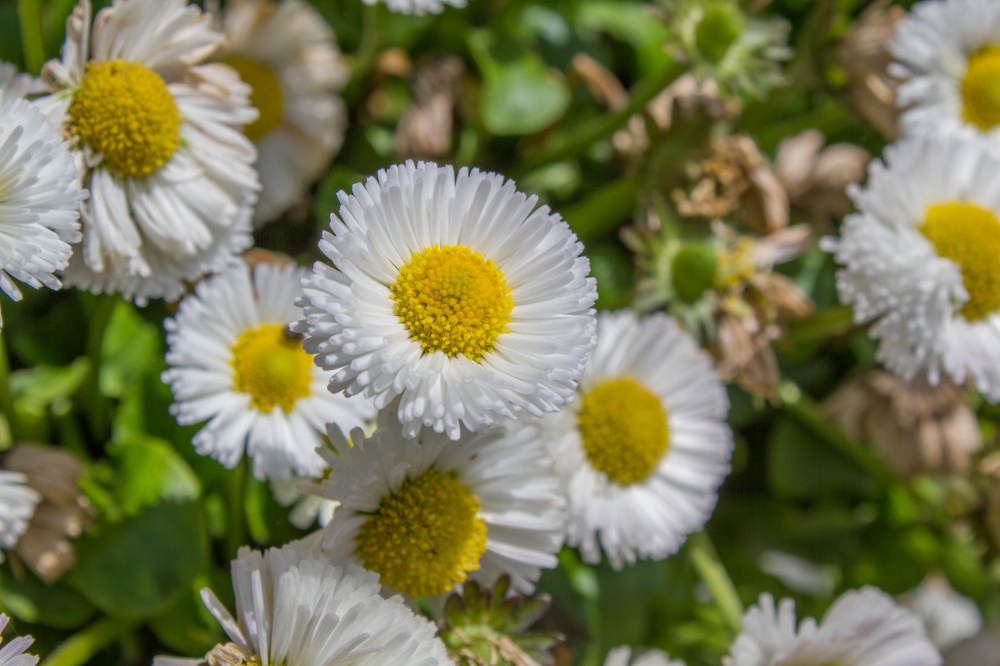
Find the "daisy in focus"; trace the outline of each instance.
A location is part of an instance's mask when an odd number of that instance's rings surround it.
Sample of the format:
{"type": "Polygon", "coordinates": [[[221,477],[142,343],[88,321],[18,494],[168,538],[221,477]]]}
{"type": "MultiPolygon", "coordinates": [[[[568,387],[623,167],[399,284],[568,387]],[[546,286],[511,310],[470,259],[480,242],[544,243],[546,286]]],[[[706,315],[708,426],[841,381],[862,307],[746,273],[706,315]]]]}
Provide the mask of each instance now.
{"type": "Polygon", "coordinates": [[[65,274],[66,283],[95,292],[119,292],[141,304],[152,298],[178,299],[185,283],[235,263],[237,254],[251,245],[250,218],[258,187],[254,147],[241,131],[257,114],[248,103],[249,89],[232,69],[222,64],[203,64],[220,46],[224,36],[210,28],[210,17],[182,0],[117,0],[97,13],[91,26],[90,2],[82,0],[67,22],[67,35],[60,60],[49,61],[42,74],[53,92],[33,102],[68,136],[90,196],[81,206],[83,241],[74,253],[65,274]]]}
{"type": "Polygon", "coordinates": [[[556,411],[573,398],[575,386],[595,341],[593,308],[597,288],[580,244],[565,222],[545,206],[535,209],[537,199],[518,192],[513,182],[495,174],[461,168],[456,176],[451,166],[409,162],[390,168],[340,194],[340,217],[331,216],[331,233],[325,232],[319,246],[334,265],[317,262],[311,275],[303,281],[303,319],[293,328],[307,335],[304,344],[320,366],[333,372],[330,391],[367,395],[381,409],[399,395],[397,414],[407,437],[414,437],[423,425],[457,440],[462,426],[475,433],[525,412],[534,415],[556,411]]]}
{"type": "Polygon", "coordinates": [[[178,666],[258,664],[264,666],[289,664],[335,666],[385,666],[391,664],[406,664],[410,666],[451,666],[451,662],[431,623],[415,615],[400,598],[382,599],[377,575],[353,566],[335,567],[300,542],[261,552],[244,547],[232,563],[232,577],[236,603],[235,619],[209,588],[202,589],[203,602],[222,626],[231,642],[214,647],[203,659],[156,657],[153,666],[178,666]]]}
{"type": "Polygon", "coordinates": [[[323,433],[328,422],[343,428],[361,427],[366,419],[374,418],[374,409],[364,397],[349,398],[326,391],[329,374],[317,367],[303,349],[299,336],[289,331],[288,324],[302,315],[294,303],[305,270],[290,264],[282,265],[260,262],[252,270],[243,264],[198,284],[195,293],[182,300],[175,318],[164,321],[169,347],[163,381],[171,386],[175,400],[170,412],[184,425],[209,420],[192,440],[197,452],[213,457],[229,469],[237,465],[245,451],[254,461],[254,475],[259,479],[286,479],[293,475],[315,478],[321,476],[326,466],[315,448],[324,444],[323,433]]]}
{"type": "Polygon", "coordinates": [[[347,114],[339,94],[346,83],[349,74],[336,45],[332,31],[318,11],[303,0],[239,0],[227,3],[221,18],[227,46],[215,57],[239,72],[241,79],[251,87],[250,102],[259,111],[259,118],[244,128],[245,135],[258,147],[256,166],[262,188],[254,213],[254,223],[260,224],[274,219],[296,202],[325,168],[341,145],[347,122],[347,114]]]}
{"type": "Polygon", "coordinates": [[[944,372],[959,386],[970,376],[979,390],[992,402],[1000,401],[1000,269],[995,258],[1000,255],[1000,162],[975,138],[915,137],[888,147],[884,163],[875,160],[870,167],[867,186],[849,190],[859,212],[845,218],[839,238],[824,238],[821,245],[844,267],[837,273],[837,287],[841,301],[852,306],[856,323],[873,323],[868,334],[879,341],[877,359],[906,380],[922,374],[935,386],[944,372]]]}
{"type": "Polygon", "coordinates": [[[890,72],[906,80],[898,89],[897,102],[904,111],[900,120],[904,134],[925,133],[987,135],[994,145],[1000,146],[1000,51],[1000,4],[989,0],[926,0],[913,6],[911,13],[897,25],[889,48],[896,62],[890,72]]]}
{"type": "Polygon", "coordinates": [[[803,620],[797,627],[793,600],[783,598],[776,608],[774,598],[767,594],[761,595],[759,602],[745,613],[742,620],[743,632],[735,641],[723,662],[724,666],[851,666],[938,666],[943,662],[940,653],[928,639],[918,618],[895,603],[887,594],[875,588],[866,587],[859,590],[847,592],[837,599],[819,623],[811,618],[803,620]]]}
{"type": "MultiPolygon", "coordinates": [[[[421,15],[428,14],[436,14],[442,12],[447,5],[455,7],[462,8],[466,6],[466,0],[381,0],[391,11],[400,13],[421,15]]],[[[374,5],[380,2],[380,0],[363,0],[366,5],[374,5]]]]}
{"type": "MultiPolygon", "coordinates": [[[[0,649],[0,666],[33,666],[39,662],[39,656],[28,654],[25,652],[35,640],[30,636],[18,636],[0,649]]],[[[4,630],[9,622],[9,618],[6,614],[0,613],[0,633],[4,630]]]]}
{"type": "Polygon", "coordinates": [[[439,433],[425,431],[416,439],[404,439],[392,414],[382,411],[373,437],[367,438],[359,431],[352,432],[352,443],[332,427],[328,433],[334,449],[320,451],[332,468],[330,476],[314,489],[313,493],[342,503],[322,532],[322,547],[335,563],[358,564],[379,574],[382,584],[411,598],[442,596],[469,578],[489,587],[507,573],[516,592],[531,593],[542,569],[556,567],[556,555],[563,543],[564,505],[549,463],[528,428],[513,433],[500,426],[483,433],[468,433],[456,442],[439,433]]]}
{"type": "Polygon", "coordinates": [[[703,528],[716,503],[718,487],[728,472],[733,443],[727,421],[728,401],[723,384],[694,340],[665,315],[655,314],[640,320],[631,310],[598,315],[598,343],[580,383],[578,399],[566,409],[525,425],[548,450],[568,501],[567,544],[579,548],[585,561],[599,563],[602,549],[615,569],[639,559],[662,559],[677,551],[690,534],[703,528]]]}
{"type": "Polygon", "coordinates": [[[56,128],[18,95],[30,91],[31,83],[11,69],[2,69],[0,75],[0,130],[0,290],[17,302],[23,296],[12,278],[35,288],[43,286],[59,290],[61,283],[54,273],[66,268],[72,251],[71,244],[80,240],[79,205],[84,196],[78,185],[79,173],[71,155],[56,128]]]}

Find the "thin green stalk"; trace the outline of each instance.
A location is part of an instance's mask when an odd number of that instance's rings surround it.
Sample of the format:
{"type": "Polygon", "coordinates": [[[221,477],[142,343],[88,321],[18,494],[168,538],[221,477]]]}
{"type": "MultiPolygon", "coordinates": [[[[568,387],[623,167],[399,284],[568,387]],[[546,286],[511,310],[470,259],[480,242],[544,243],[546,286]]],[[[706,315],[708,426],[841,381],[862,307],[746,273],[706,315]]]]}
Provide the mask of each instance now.
{"type": "Polygon", "coordinates": [[[226,502],[228,511],[227,532],[227,550],[231,558],[235,558],[239,548],[248,542],[245,512],[246,464],[245,457],[235,468],[226,471],[224,475],[226,502]]]}
{"type": "Polygon", "coordinates": [[[4,335],[0,332],[0,410],[7,422],[12,442],[18,442],[22,433],[20,421],[15,409],[13,397],[10,386],[10,364],[4,335]]]}
{"type": "Polygon", "coordinates": [[[721,562],[714,546],[707,532],[703,531],[688,538],[688,554],[701,580],[708,588],[727,626],[737,635],[741,632],[741,620],[744,608],[733,583],[721,562]]]}
{"type": "Polygon", "coordinates": [[[84,396],[91,427],[91,432],[95,440],[103,443],[110,435],[110,406],[101,391],[99,381],[104,337],[119,297],[113,295],[100,295],[92,311],[86,347],[86,352],[90,365],[87,377],[83,384],[84,396]]]}
{"type": "Polygon", "coordinates": [[[378,26],[378,5],[367,5],[363,6],[362,30],[358,48],[352,55],[352,73],[351,78],[343,94],[343,98],[350,104],[356,101],[365,90],[370,79],[369,74],[377,54],[379,37],[378,26]]]}
{"type": "Polygon", "coordinates": [[[588,632],[588,639],[580,666],[599,666],[602,662],[603,633],[601,612],[599,603],[600,591],[599,583],[596,575],[590,567],[581,562],[575,550],[564,548],[559,555],[560,567],[566,572],[574,591],[583,599],[583,610],[588,632]]]}
{"type": "Polygon", "coordinates": [[[105,618],[95,622],[84,629],[71,636],[61,644],[42,662],[40,666],[78,666],[86,663],[95,655],[116,640],[135,630],[135,623],[117,619],[105,618]]]}
{"type": "Polygon", "coordinates": [[[39,0],[18,0],[18,11],[20,23],[20,29],[26,68],[27,72],[38,76],[45,61],[45,50],[40,11],[39,0]]]}

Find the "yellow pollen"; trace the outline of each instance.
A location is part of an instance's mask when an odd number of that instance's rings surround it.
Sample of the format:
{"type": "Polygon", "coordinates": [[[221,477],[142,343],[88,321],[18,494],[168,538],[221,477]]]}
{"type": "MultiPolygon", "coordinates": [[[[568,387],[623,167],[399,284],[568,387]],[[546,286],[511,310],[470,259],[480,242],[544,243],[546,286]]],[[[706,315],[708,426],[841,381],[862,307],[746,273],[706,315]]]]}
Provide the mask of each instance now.
{"type": "Polygon", "coordinates": [[[256,143],[281,125],[283,117],[283,94],[279,79],[272,68],[258,60],[237,56],[223,58],[223,62],[236,70],[240,77],[251,89],[250,102],[259,112],[258,119],[245,127],[244,132],[248,139],[256,143]]]}
{"type": "Polygon", "coordinates": [[[994,213],[975,204],[953,202],[928,206],[925,223],[917,229],[933,244],[938,255],[954,261],[960,268],[964,286],[970,297],[961,310],[962,317],[970,321],[980,320],[1000,310],[1000,221],[994,213]]]}
{"type": "Polygon", "coordinates": [[[967,70],[961,84],[962,114],[964,120],[984,131],[988,131],[1000,123],[1000,46],[988,46],[979,50],[969,58],[967,70]]]}
{"type": "Polygon", "coordinates": [[[487,542],[487,525],[479,516],[480,504],[470,489],[453,475],[431,469],[415,479],[408,480],[393,494],[385,497],[376,511],[369,516],[356,537],[356,553],[366,568],[379,574],[382,583],[413,597],[424,597],[448,593],[456,584],[466,581],[467,573],[477,570],[487,542]]]}
{"type": "Polygon", "coordinates": [[[578,425],[584,449],[592,467],[603,473],[612,481],[622,485],[638,483],[649,477],[667,452],[669,447],[669,429],[667,413],[660,399],[637,381],[623,377],[609,380],[594,386],[583,397],[578,418],[578,425]]]}
{"type": "Polygon", "coordinates": [[[312,357],[303,349],[300,340],[288,335],[284,326],[277,324],[267,324],[243,332],[232,347],[232,364],[234,372],[234,391],[251,394],[251,405],[260,412],[269,413],[275,406],[279,406],[287,413],[293,410],[297,400],[310,395],[312,357]]]}
{"type": "Polygon", "coordinates": [[[414,254],[401,268],[395,284],[390,287],[391,297],[396,303],[393,311],[407,328],[412,338],[420,342],[425,354],[440,350],[451,357],[461,354],[478,363],[485,353],[492,352],[499,336],[510,331],[505,326],[510,322],[513,300],[503,274],[492,261],[466,247],[455,245],[435,246],[414,254]]]}
{"type": "Polygon", "coordinates": [[[68,131],[95,152],[103,155],[103,162],[116,176],[142,179],[160,169],[176,151],[180,143],[181,115],[165,82],[158,74],[138,63],[112,60],[88,62],[86,73],[69,108],[68,131]]]}

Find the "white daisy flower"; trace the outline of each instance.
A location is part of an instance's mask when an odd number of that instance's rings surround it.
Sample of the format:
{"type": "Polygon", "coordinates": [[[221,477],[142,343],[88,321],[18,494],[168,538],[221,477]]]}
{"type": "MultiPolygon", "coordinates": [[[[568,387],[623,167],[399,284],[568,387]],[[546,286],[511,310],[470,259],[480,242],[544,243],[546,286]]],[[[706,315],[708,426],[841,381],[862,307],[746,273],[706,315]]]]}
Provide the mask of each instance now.
{"type": "Polygon", "coordinates": [[[474,432],[524,412],[534,415],[555,411],[574,397],[574,389],[594,341],[596,286],[580,244],[565,222],[545,206],[534,211],[537,197],[526,197],[500,175],[462,168],[456,177],[451,166],[409,162],[384,170],[353,188],[353,194],[340,193],[340,217],[332,216],[332,232],[324,234],[319,247],[333,262],[334,268],[319,262],[304,283],[302,306],[306,316],[293,328],[306,334],[305,346],[321,366],[334,372],[329,390],[369,396],[380,409],[399,395],[398,416],[407,437],[413,437],[423,425],[457,439],[461,425],[474,432]]]}
{"type": "MultiPolygon", "coordinates": [[[[5,89],[0,82],[0,289],[15,301],[21,301],[22,294],[11,278],[21,281],[34,288],[44,286],[58,290],[62,284],[53,274],[66,268],[72,251],[71,244],[80,240],[79,205],[84,195],[78,185],[79,173],[58,129],[46,120],[41,113],[17,95],[25,89],[24,85],[8,80],[10,87],[5,89]]],[[[0,77],[10,73],[0,72],[0,77]]]]}
{"type": "Polygon", "coordinates": [[[256,151],[240,129],[257,117],[248,103],[249,90],[234,70],[222,64],[201,64],[219,48],[223,36],[211,29],[209,16],[182,0],[117,0],[95,15],[92,31],[90,3],[82,0],[69,19],[61,60],[50,61],[42,72],[54,92],[34,102],[69,136],[91,197],[81,205],[83,239],[64,275],[67,283],[96,292],[118,292],[142,304],[149,298],[177,299],[184,292],[184,283],[236,263],[236,254],[252,244],[250,218],[259,185],[252,165],[256,151]]]}
{"type": "Polygon", "coordinates": [[[374,418],[374,407],[363,397],[348,398],[328,392],[325,386],[331,375],[314,365],[295,334],[286,327],[302,313],[293,303],[306,270],[295,266],[258,263],[252,272],[243,264],[198,284],[195,294],[182,299],[176,317],[164,321],[169,348],[166,359],[171,367],[163,373],[163,381],[171,385],[175,400],[170,410],[183,425],[209,420],[192,441],[198,453],[211,456],[230,469],[236,465],[245,451],[254,461],[254,475],[260,479],[283,479],[295,475],[318,478],[326,467],[315,449],[323,444],[325,425],[332,422],[343,428],[361,427],[365,419],[374,418]]]}
{"type": "Polygon", "coordinates": [[[303,530],[311,529],[316,523],[321,527],[330,522],[339,503],[325,498],[310,494],[303,494],[300,488],[316,480],[303,477],[293,477],[289,479],[272,480],[270,484],[273,497],[278,504],[286,507],[291,506],[289,514],[289,522],[296,527],[303,530]]]}
{"type": "Polygon", "coordinates": [[[231,642],[214,647],[203,659],[154,658],[154,666],[184,666],[232,664],[342,666],[387,666],[393,664],[412,666],[453,666],[443,644],[436,636],[434,625],[413,613],[399,596],[388,599],[381,598],[377,575],[354,566],[336,567],[298,541],[279,549],[270,549],[263,553],[243,547],[231,565],[236,607],[236,619],[207,587],[202,590],[203,601],[222,626],[231,642]]]}
{"type": "Polygon", "coordinates": [[[221,19],[227,46],[216,57],[235,69],[251,88],[250,102],[260,114],[257,120],[243,129],[259,150],[256,167],[263,187],[253,215],[256,224],[272,220],[295,203],[326,167],[342,143],[348,115],[339,94],[350,75],[337,48],[332,31],[318,11],[303,0],[287,0],[277,3],[267,0],[237,0],[227,3],[221,19]]]}
{"type": "Polygon", "coordinates": [[[647,650],[641,653],[640,656],[630,660],[632,653],[632,649],[628,647],[619,647],[610,651],[603,665],[606,666],[685,666],[684,662],[677,660],[671,660],[668,655],[658,650],[647,650]]]}
{"type": "Polygon", "coordinates": [[[750,608],[742,617],[743,633],[737,638],[723,662],[724,666],[859,666],[939,666],[942,662],[941,655],[925,634],[921,622],[913,615],[900,607],[885,593],[870,586],[841,595],[830,608],[820,623],[810,618],[803,620],[796,629],[794,601],[784,598],[776,608],[773,596],[762,594],[757,605],[750,608]]]}
{"type": "MultiPolygon", "coordinates": [[[[0,550],[11,550],[16,546],[21,537],[27,530],[36,508],[43,498],[39,493],[27,485],[27,477],[23,474],[15,472],[0,470],[0,550]]],[[[0,563],[4,560],[0,551],[0,563]]]]}
{"type": "Polygon", "coordinates": [[[978,634],[983,627],[983,618],[975,602],[955,591],[950,585],[945,577],[938,575],[929,577],[916,588],[905,595],[904,603],[923,623],[929,638],[942,651],[978,634]]]}
{"type": "Polygon", "coordinates": [[[641,559],[662,559],[675,552],[690,534],[703,528],[716,503],[717,489],[728,472],[733,443],[727,421],[728,401],[723,384],[697,343],[663,313],[639,319],[632,311],[599,314],[598,319],[598,343],[579,385],[579,399],[562,411],[527,424],[547,448],[568,500],[567,545],[579,547],[585,562],[599,563],[602,549],[615,569],[641,559]]]}
{"type": "MultiPolygon", "coordinates": [[[[26,654],[26,650],[30,647],[34,640],[32,636],[20,636],[16,637],[0,649],[0,666],[33,666],[38,663],[39,657],[35,655],[26,654]]],[[[9,618],[6,614],[0,613],[0,632],[3,632],[9,622],[9,618]]]]}
{"type": "Polygon", "coordinates": [[[821,244],[844,268],[837,273],[837,286],[841,301],[852,306],[856,323],[873,323],[868,334],[879,341],[877,359],[907,380],[922,374],[935,385],[943,372],[960,385],[971,375],[977,388],[993,402],[1000,400],[1000,269],[995,257],[1000,256],[1000,160],[975,139],[926,136],[909,139],[886,148],[885,163],[876,160],[870,165],[867,186],[848,191],[859,211],[845,218],[840,238],[824,238],[821,244]]]}
{"type": "Polygon", "coordinates": [[[46,86],[36,78],[28,74],[20,72],[14,65],[4,62],[0,62],[0,89],[3,93],[5,99],[10,100],[24,98],[30,95],[44,93],[46,86]]]}
{"type": "Polygon", "coordinates": [[[907,79],[897,91],[897,103],[905,110],[900,120],[904,133],[935,133],[977,135],[985,134],[1000,147],[1000,96],[996,93],[1000,82],[1000,4],[992,0],[929,0],[914,5],[910,14],[897,25],[889,49],[897,62],[891,71],[898,77],[907,79]]]}
{"type": "Polygon", "coordinates": [[[466,6],[466,0],[364,0],[365,4],[374,5],[381,1],[384,4],[392,11],[401,13],[421,15],[431,13],[435,14],[443,11],[446,5],[450,5],[454,7],[462,8],[466,6]]]}
{"type": "Polygon", "coordinates": [[[553,568],[563,540],[563,501],[549,463],[528,428],[509,433],[502,425],[483,433],[467,433],[457,441],[426,430],[416,439],[404,439],[392,414],[385,410],[380,413],[378,427],[370,439],[357,430],[351,433],[353,444],[332,427],[328,433],[335,451],[320,451],[332,468],[330,475],[312,492],[341,503],[322,533],[322,545],[335,563],[355,563],[378,573],[384,586],[413,598],[446,595],[468,578],[491,587],[501,575],[508,574],[516,591],[530,594],[543,568],[553,568]]]}

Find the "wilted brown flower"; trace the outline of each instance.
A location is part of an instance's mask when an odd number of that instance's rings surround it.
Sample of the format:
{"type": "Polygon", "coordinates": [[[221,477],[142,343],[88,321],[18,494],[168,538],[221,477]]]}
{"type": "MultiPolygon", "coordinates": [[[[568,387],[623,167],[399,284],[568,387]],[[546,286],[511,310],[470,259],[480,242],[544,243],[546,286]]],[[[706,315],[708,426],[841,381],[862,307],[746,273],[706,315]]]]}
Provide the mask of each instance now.
{"type": "Polygon", "coordinates": [[[418,66],[412,77],[413,102],[400,121],[396,131],[394,147],[399,158],[436,158],[447,154],[451,151],[453,118],[464,68],[461,58],[449,56],[429,61],[418,66]]]}
{"type": "Polygon", "coordinates": [[[982,448],[982,438],[977,419],[965,399],[963,390],[945,378],[936,386],[931,386],[922,377],[910,382],[883,370],[873,370],[847,382],[824,402],[823,412],[851,438],[871,441],[897,474],[905,479],[926,472],[964,475],[970,471],[970,457],[982,448]]]}
{"type": "Polygon", "coordinates": [[[894,33],[896,25],[906,14],[905,8],[897,5],[890,5],[888,0],[883,0],[874,4],[863,12],[859,18],[843,36],[835,51],[836,60],[846,73],[848,97],[859,113],[890,141],[896,139],[899,110],[896,105],[895,93],[901,81],[889,74],[889,66],[893,59],[888,50],[888,45],[894,33]]]}
{"type": "Polygon", "coordinates": [[[5,454],[2,464],[3,469],[24,474],[27,479],[26,484],[41,495],[42,500],[37,506],[28,528],[16,545],[14,552],[43,580],[51,584],[76,563],[75,553],[69,540],[82,534],[90,522],[90,504],[81,494],[78,483],[82,470],[80,463],[72,454],[54,447],[38,445],[18,444],[5,454]]]}
{"type": "Polygon", "coordinates": [[[775,166],[775,174],[787,193],[793,209],[814,224],[829,228],[833,220],[841,218],[852,210],[852,204],[846,193],[847,185],[863,180],[871,155],[865,150],[852,144],[840,143],[824,147],[824,135],[817,130],[807,130],[797,135],[786,139],[779,145],[775,166]]]}
{"type": "Polygon", "coordinates": [[[259,247],[254,247],[244,253],[242,258],[252,272],[258,264],[271,264],[279,267],[283,267],[294,263],[293,258],[283,253],[270,251],[259,247]]]}

